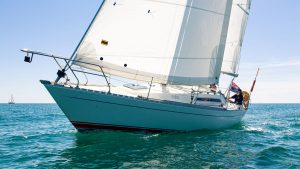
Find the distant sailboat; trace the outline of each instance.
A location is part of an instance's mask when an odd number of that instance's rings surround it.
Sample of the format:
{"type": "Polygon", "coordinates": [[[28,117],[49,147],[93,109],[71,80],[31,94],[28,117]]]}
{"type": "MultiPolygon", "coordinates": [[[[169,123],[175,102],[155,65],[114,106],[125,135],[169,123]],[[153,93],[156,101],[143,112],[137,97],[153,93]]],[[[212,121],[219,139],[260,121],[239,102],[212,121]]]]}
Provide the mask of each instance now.
{"type": "Polygon", "coordinates": [[[11,97],[9,101],[8,100],[8,104],[15,104],[14,99],[12,94],[11,97]]]}
{"type": "Polygon", "coordinates": [[[232,126],[240,122],[247,110],[248,104],[243,107],[228,102],[230,89],[222,92],[219,87],[219,75],[228,75],[236,78],[238,69],[243,38],[250,9],[250,0],[173,0],[148,1],[134,0],[105,0],[96,14],[70,59],[25,49],[21,50],[27,54],[24,61],[30,63],[34,55],[53,57],[60,68],[57,73],[58,77],[54,82],[44,80],[40,81],[46,88],[73,125],[78,129],[106,129],[132,131],[148,131],[152,132],[173,131],[190,131],[202,129],[220,129],[232,126]],[[87,79],[85,84],[81,84],[75,72],[99,76],[105,80],[106,85],[89,85],[87,79]],[[123,78],[125,82],[122,86],[119,82],[113,85],[112,81],[114,77],[118,79],[123,78]],[[69,76],[74,76],[77,82],[76,84],[70,82],[69,76]],[[64,67],[58,63],[57,59],[62,59],[65,65],[64,67]],[[65,77],[66,82],[59,82],[65,77]]]}

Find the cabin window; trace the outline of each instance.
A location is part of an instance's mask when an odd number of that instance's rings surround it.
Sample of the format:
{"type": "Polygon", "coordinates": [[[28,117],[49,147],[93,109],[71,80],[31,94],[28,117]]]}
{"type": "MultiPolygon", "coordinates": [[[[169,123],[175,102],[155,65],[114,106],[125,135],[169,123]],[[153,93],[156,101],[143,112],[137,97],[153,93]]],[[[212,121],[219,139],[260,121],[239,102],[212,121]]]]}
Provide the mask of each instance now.
{"type": "Polygon", "coordinates": [[[221,100],[220,99],[210,98],[197,98],[197,101],[201,101],[214,102],[221,102],[221,100]]]}

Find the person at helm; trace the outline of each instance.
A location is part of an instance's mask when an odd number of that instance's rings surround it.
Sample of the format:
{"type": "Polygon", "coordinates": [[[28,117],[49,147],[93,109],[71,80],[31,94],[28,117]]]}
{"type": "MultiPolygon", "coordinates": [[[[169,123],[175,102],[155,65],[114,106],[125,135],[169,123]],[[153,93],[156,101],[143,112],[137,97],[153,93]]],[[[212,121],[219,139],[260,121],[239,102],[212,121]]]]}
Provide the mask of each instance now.
{"type": "Polygon", "coordinates": [[[230,98],[230,99],[234,99],[234,103],[240,106],[244,105],[243,104],[243,96],[242,91],[243,90],[239,89],[236,94],[231,97],[230,98]]]}

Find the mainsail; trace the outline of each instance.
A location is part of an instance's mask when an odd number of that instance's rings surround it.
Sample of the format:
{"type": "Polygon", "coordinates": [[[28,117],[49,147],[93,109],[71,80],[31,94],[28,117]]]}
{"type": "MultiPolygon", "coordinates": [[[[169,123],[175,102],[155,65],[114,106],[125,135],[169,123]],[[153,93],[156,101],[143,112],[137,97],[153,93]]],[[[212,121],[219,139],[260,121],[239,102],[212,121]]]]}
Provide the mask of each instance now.
{"type": "Polygon", "coordinates": [[[88,62],[101,66],[105,73],[131,79],[146,81],[151,81],[164,84],[195,85],[218,83],[222,64],[228,28],[232,5],[232,0],[107,0],[103,2],[101,9],[97,15],[78,48],[76,52],[73,64],[90,69],[100,71],[100,67],[88,65],[78,61],[88,62]]]}
{"type": "Polygon", "coordinates": [[[238,66],[240,58],[242,44],[245,31],[250,8],[251,0],[233,0],[233,5],[232,7],[230,19],[228,31],[226,43],[225,50],[222,67],[222,72],[233,76],[237,76],[238,66]]]}

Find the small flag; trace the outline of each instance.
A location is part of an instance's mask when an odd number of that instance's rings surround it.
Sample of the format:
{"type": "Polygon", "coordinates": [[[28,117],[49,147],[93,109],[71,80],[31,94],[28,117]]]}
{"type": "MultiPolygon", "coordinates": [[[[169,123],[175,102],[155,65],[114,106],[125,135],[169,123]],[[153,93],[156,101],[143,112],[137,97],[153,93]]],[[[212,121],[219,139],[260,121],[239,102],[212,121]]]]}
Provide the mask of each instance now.
{"type": "Polygon", "coordinates": [[[237,93],[238,89],[239,91],[240,89],[233,81],[230,86],[230,91],[237,93]]]}
{"type": "Polygon", "coordinates": [[[256,81],[256,79],[255,79],[252,84],[250,91],[251,93],[253,91],[256,81]]]}
{"type": "Polygon", "coordinates": [[[260,69],[258,67],[256,75],[251,87],[250,92],[251,93],[253,91],[256,81],[258,74],[260,69]]]}

